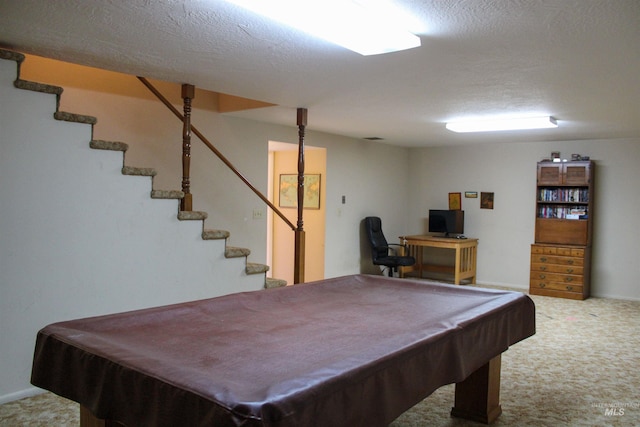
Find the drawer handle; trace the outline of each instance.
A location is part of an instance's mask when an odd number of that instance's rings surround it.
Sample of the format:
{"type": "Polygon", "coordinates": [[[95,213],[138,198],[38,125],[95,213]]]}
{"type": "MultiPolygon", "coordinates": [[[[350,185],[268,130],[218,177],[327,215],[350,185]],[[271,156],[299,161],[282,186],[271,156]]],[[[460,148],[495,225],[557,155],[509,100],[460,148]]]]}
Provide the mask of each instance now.
{"type": "Polygon", "coordinates": [[[573,287],[571,286],[566,286],[566,290],[571,291],[573,290],[573,287]]]}
{"type": "Polygon", "coordinates": [[[565,282],[570,282],[574,279],[572,277],[565,277],[565,282]]]}
{"type": "Polygon", "coordinates": [[[541,279],[545,279],[546,277],[546,275],[544,274],[540,274],[539,277],[541,279]]]}
{"type": "Polygon", "coordinates": [[[567,271],[567,273],[573,273],[574,271],[574,269],[572,268],[568,268],[567,271]]]}
{"type": "Polygon", "coordinates": [[[540,271],[546,271],[546,266],[541,266],[540,269],[540,271]]]}
{"type": "Polygon", "coordinates": [[[540,283],[539,286],[541,288],[543,288],[547,285],[544,283],[540,283]]]}
{"type": "Polygon", "coordinates": [[[542,262],[547,262],[547,258],[545,257],[541,257],[540,260],[542,262]]]}
{"type": "Polygon", "coordinates": [[[573,265],[574,261],[575,260],[570,259],[569,261],[568,259],[568,263],[569,265],[573,265]]]}

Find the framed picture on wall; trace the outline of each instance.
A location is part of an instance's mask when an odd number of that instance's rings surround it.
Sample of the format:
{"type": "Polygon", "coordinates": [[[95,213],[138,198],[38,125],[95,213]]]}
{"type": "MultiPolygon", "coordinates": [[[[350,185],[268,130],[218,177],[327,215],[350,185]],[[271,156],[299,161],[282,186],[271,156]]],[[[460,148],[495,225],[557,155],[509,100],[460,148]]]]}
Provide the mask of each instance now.
{"type": "MultiPolygon", "coordinates": [[[[298,174],[281,174],[279,184],[279,207],[288,208],[297,208],[297,190],[298,174]]],[[[304,192],[303,209],[320,209],[320,196],[321,174],[304,174],[304,192]]]]}
{"type": "Polygon", "coordinates": [[[481,203],[480,207],[483,209],[493,209],[494,203],[494,193],[492,192],[481,192],[481,203]]]}
{"type": "Polygon", "coordinates": [[[461,193],[449,193],[449,210],[461,210],[461,193]]]}

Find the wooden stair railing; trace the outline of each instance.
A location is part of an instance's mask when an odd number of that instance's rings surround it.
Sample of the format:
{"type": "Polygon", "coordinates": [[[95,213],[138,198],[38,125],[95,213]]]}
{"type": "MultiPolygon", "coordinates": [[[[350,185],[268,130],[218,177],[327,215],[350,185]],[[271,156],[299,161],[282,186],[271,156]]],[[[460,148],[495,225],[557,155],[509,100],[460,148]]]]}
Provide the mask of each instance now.
{"type": "Polygon", "coordinates": [[[307,119],[307,108],[297,108],[297,123],[299,130],[298,174],[298,210],[297,227],[245,177],[238,170],[197,128],[191,124],[191,101],[195,95],[195,86],[186,84],[182,84],[183,114],[179,112],[145,77],[137,77],[183,124],[182,161],[183,170],[182,189],[185,195],[181,203],[181,210],[186,211],[192,210],[192,195],[190,191],[190,165],[191,133],[195,134],[217,157],[295,232],[294,277],[294,284],[304,283],[305,233],[303,226],[304,171],[304,136],[307,119]]]}

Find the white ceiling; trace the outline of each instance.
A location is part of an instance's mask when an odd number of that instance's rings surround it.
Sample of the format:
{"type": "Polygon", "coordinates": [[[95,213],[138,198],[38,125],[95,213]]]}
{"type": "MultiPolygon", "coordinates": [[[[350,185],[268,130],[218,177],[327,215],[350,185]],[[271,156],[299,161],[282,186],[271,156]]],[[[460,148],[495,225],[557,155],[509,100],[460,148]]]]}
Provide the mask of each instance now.
{"type": "Polygon", "coordinates": [[[425,146],[473,144],[492,142],[604,139],[640,136],[640,0],[395,0],[398,5],[418,17],[422,47],[385,55],[363,56],[255,16],[221,0],[0,0],[0,46],[61,60],[148,77],[196,85],[201,88],[272,103],[280,106],[241,112],[232,115],[295,126],[297,106],[308,108],[308,129],[355,137],[381,137],[385,143],[406,146],[425,146]],[[533,113],[550,114],[558,120],[559,128],[551,130],[473,134],[455,134],[445,129],[444,122],[465,117],[533,113]]]}

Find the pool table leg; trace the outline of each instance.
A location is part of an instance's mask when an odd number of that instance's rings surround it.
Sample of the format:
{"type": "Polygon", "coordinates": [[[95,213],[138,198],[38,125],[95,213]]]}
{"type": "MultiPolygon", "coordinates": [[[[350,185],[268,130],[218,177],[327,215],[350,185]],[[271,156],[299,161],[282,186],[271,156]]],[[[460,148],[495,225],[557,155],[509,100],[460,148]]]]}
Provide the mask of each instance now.
{"type": "Polygon", "coordinates": [[[455,393],[455,405],[451,411],[451,416],[488,424],[492,423],[502,412],[499,400],[500,386],[501,355],[498,355],[474,372],[462,382],[456,384],[455,393]]]}
{"type": "Polygon", "coordinates": [[[108,420],[100,419],[94,416],[87,408],[80,404],[80,427],[123,427],[123,425],[117,422],[108,420]]]}

